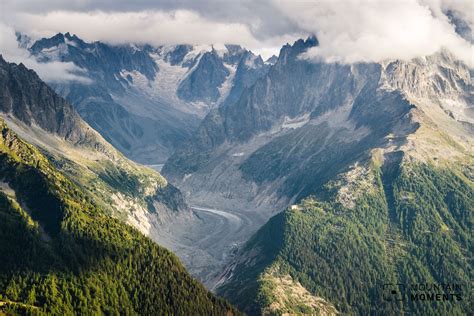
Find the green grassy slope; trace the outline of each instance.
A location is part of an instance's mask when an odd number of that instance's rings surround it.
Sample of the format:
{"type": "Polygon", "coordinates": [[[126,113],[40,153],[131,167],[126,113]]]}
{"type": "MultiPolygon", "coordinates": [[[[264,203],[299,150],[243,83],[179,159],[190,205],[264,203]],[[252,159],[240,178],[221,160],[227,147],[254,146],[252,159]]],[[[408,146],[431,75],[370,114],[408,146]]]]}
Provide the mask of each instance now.
{"type": "MultiPolygon", "coordinates": [[[[258,314],[268,310],[278,292],[274,284],[268,282],[269,271],[277,271],[281,276],[289,275],[315,296],[322,297],[336,306],[337,310],[343,313],[363,315],[375,314],[398,315],[404,312],[417,315],[469,315],[472,282],[474,275],[472,267],[473,254],[472,231],[473,227],[474,191],[472,170],[455,166],[436,166],[426,163],[392,161],[381,168],[374,165],[370,166],[370,185],[363,189],[351,188],[356,198],[353,205],[341,203],[337,196],[340,185],[335,181],[329,182],[316,196],[304,200],[299,204],[276,216],[257,233],[248,244],[243,254],[248,260],[243,260],[236,266],[232,279],[217,291],[251,314],[258,314]],[[462,301],[417,302],[407,299],[403,302],[386,301],[386,283],[423,284],[441,283],[462,284],[462,301]],[[246,306],[245,301],[254,303],[246,306]]],[[[277,314],[289,309],[272,311],[277,314]]],[[[358,179],[359,185],[365,180],[358,179]]]]}
{"type": "Polygon", "coordinates": [[[9,314],[96,314],[185,315],[230,315],[239,313],[226,302],[214,296],[188,274],[174,254],[160,247],[131,227],[111,217],[84,191],[60,172],[34,147],[22,141],[1,121],[0,148],[0,173],[3,185],[0,202],[0,309],[9,314]],[[11,190],[5,189],[5,182],[11,190]]]}

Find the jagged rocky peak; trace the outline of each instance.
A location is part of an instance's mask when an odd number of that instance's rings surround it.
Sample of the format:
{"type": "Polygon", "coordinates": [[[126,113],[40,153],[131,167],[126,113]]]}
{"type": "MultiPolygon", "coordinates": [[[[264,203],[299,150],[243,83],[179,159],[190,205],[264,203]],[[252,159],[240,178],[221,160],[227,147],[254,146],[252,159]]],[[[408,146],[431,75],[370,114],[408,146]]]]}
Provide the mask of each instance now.
{"type": "Polygon", "coordinates": [[[226,44],[225,46],[225,50],[223,54],[223,60],[228,63],[231,64],[236,64],[241,60],[242,56],[248,52],[250,52],[239,45],[231,44],[226,44]]]}
{"type": "Polygon", "coordinates": [[[111,86],[120,89],[120,82],[126,85],[126,80],[121,80],[120,74],[121,70],[138,71],[152,81],[159,68],[149,54],[149,46],[143,45],[110,45],[100,42],[87,43],[78,37],[67,32],[65,34],[59,33],[50,38],[44,38],[37,41],[31,46],[30,51],[39,61],[44,62],[55,60],[66,62],[72,62],[77,66],[87,71],[86,75],[95,80],[104,81],[111,86]]]}
{"type": "Polygon", "coordinates": [[[52,37],[38,40],[31,46],[30,51],[40,61],[44,62],[55,60],[70,62],[85,70],[88,77],[107,86],[117,94],[122,95],[129,85],[133,84],[134,76],[130,74],[134,72],[144,75],[148,81],[153,81],[159,70],[160,59],[171,66],[179,65],[189,70],[182,73],[176,70],[168,75],[180,76],[180,86],[175,87],[177,96],[185,102],[194,102],[213,103],[223,101],[233,82],[224,83],[231,79],[236,67],[243,59],[247,59],[247,66],[255,69],[265,66],[260,56],[255,56],[252,52],[237,45],[228,44],[224,45],[192,45],[188,44],[159,46],[128,44],[130,45],[111,45],[100,42],[87,43],[76,36],[69,33],[59,33],[52,37]]]}
{"type": "Polygon", "coordinates": [[[23,49],[29,49],[33,43],[33,40],[29,36],[25,34],[20,32],[17,32],[15,33],[18,44],[19,47],[23,49]]]}
{"type": "Polygon", "coordinates": [[[266,64],[274,65],[277,62],[278,58],[276,55],[273,55],[266,60],[265,61],[266,64]]]}
{"type": "Polygon", "coordinates": [[[250,130],[269,130],[285,116],[292,118],[308,113],[315,118],[331,110],[352,104],[370,91],[374,94],[378,89],[400,93],[414,104],[421,99],[427,99],[451,111],[462,120],[469,121],[472,104],[472,86],[469,68],[461,62],[456,60],[448,51],[442,51],[426,57],[405,61],[396,60],[379,63],[358,63],[352,65],[302,59],[301,54],[318,43],[317,38],[311,37],[306,40],[298,40],[292,45],[287,45],[282,48],[278,62],[267,75],[268,80],[261,80],[245,95],[239,101],[239,106],[229,108],[224,114],[228,117],[226,129],[228,133],[241,134],[236,139],[247,139],[250,130]],[[248,108],[249,117],[236,123],[232,120],[243,115],[241,108],[248,108]],[[239,129],[241,121],[247,122],[245,128],[239,129]],[[256,98],[260,101],[248,102],[256,98]],[[250,115],[253,119],[249,120],[250,115]]]}
{"type": "Polygon", "coordinates": [[[239,45],[231,44],[227,44],[223,45],[219,44],[198,44],[179,44],[177,45],[163,45],[156,48],[154,52],[164,60],[174,66],[176,65],[180,65],[184,67],[190,68],[196,64],[206,53],[213,53],[217,55],[219,59],[221,59],[223,63],[231,65],[236,65],[241,59],[244,54],[249,51],[239,45]]]}
{"type": "Polygon", "coordinates": [[[469,67],[463,63],[454,59],[453,55],[447,51],[442,51],[423,58],[417,58],[410,61],[401,61],[399,60],[383,63],[383,70],[380,85],[382,89],[398,90],[403,92],[412,102],[416,103],[428,100],[433,104],[437,104],[444,110],[457,120],[474,123],[473,109],[474,105],[474,98],[472,82],[469,67]]]}
{"type": "Polygon", "coordinates": [[[255,55],[254,53],[250,51],[246,51],[243,56],[243,57],[240,61],[241,64],[243,62],[247,68],[256,68],[263,67],[265,63],[260,55],[255,55]]]}
{"type": "Polygon", "coordinates": [[[62,33],[58,33],[52,37],[48,38],[43,38],[37,41],[32,45],[30,49],[33,54],[39,53],[40,52],[46,49],[49,49],[53,47],[58,46],[62,44],[65,44],[65,38],[63,34],[62,33]]]}
{"type": "Polygon", "coordinates": [[[429,56],[417,58],[409,61],[405,61],[397,60],[384,63],[384,72],[385,76],[382,79],[382,84],[386,84],[393,88],[402,90],[415,97],[434,97],[442,95],[446,97],[458,97],[463,95],[471,84],[470,72],[468,66],[456,60],[450,52],[445,50],[429,56]]]}
{"type": "Polygon", "coordinates": [[[184,44],[182,45],[178,45],[174,46],[170,49],[166,50],[164,56],[164,60],[168,62],[172,65],[177,65],[182,63],[187,54],[191,51],[192,51],[193,47],[192,45],[184,44]]]}
{"type": "Polygon", "coordinates": [[[178,97],[187,102],[222,103],[234,102],[243,90],[243,87],[248,87],[255,82],[256,78],[261,77],[268,69],[260,56],[257,56],[252,52],[237,45],[213,45],[209,47],[195,47],[193,53],[194,59],[186,58],[188,62],[185,64],[193,70],[181,82],[177,92],[178,97]],[[196,50],[200,50],[200,52],[196,54],[196,50]],[[188,60],[194,60],[191,64],[188,60]],[[243,75],[244,71],[249,74],[243,75]]]}
{"type": "Polygon", "coordinates": [[[165,45],[157,47],[145,44],[112,45],[100,42],[86,42],[69,33],[60,33],[52,37],[38,40],[29,50],[39,62],[57,61],[70,62],[77,66],[81,76],[89,78],[93,85],[82,82],[58,82],[50,83],[55,90],[70,102],[87,122],[117,148],[130,158],[143,163],[163,163],[175,149],[177,145],[187,140],[210,108],[216,107],[227,100],[234,102],[240,95],[245,87],[249,87],[269,69],[269,65],[262,63],[260,57],[237,45],[165,45]]]}
{"type": "Polygon", "coordinates": [[[85,140],[90,136],[87,130],[81,123],[80,117],[70,104],[58,95],[42,81],[34,71],[27,68],[22,64],[7,63],[0,54],[0,88],[2,101],[0,105],[0,110],[5,114],[13,117],[28,125],[36,125],[47,131],[51,132],[75,142],[80,142],[85,140]]]}
{"type": "Polygon", "coordinates": [[[351,103],[364,86],[378,81],[380,76],[380,66],[373,64],[359,64],[354,66],[338,64],[328,64],[310,61],[299,58],[300,54],[317,43],[316,39],[310,38],[305,41],[299,40],[292,46],[287,45],[282,50],[277,63],[270,70],[265,78],[257,81],[255,85],[237,101],[235,106],[229,107],[219,114],[226,117],[225,122],[225,129],[228,136],[235,140],[247,140],[258,132],[269,130],[286,116],[293,118],[303,115],[310,115],[314,117],[321,115],[328,111],[351,103]]]}
{"type": "Polygon", "coordinates": [[[260,55],[255,55],[252,51],[246,50],[242,55],[236,67],[235,74],[233,80],[233,85],[226,98],[222,105],[227,106],[236,102],[237,102],[244,90],[251,87],[258,79],[263,77],[267,73],[270,68],[270,64],[264,62],[260,55]]]}
{"type": "Polygon", "coordinates": [[[295,58],[308,49],[320,45],[316,37],[317,36],[309,36],[306,40],[302,39],[297,40],[292,46],[288,43],[282,47],[279,54],[279,58],[277,60],[277,64],[285,65],[288,60],[295,60],[295,58]]]}
{"type": "Polygon", "coordinates": [[[65,39],[71,42],[73,42],[77,44],[87,44],[75,34],[72,34],[72,35],[68,32],[67,31],[64,35],[65,39]]]}
{"type": "Polygon", "coordinates": [[[215,50],[205,52],[200,59],[198,64],[190,75],[184,80],[180,84],[177,91],[177,94],[180,98],[189,102],[198,101],[202,101],[211,103],[216,101],[220,98],[219,88],[224,82],[231,72],[229,70],[224,64],[215,50]]]}
{"type": "MultiPolygon", "coordinates": [[[[35,54],[40,52],[43,50],[50,49],[59,45],[64,44],[70,46],[76,46],[85,47],[86,43],[74,34],[72,35],[68,32],[64,33],[58,33],[50,38],[43,38],[38,40],[30,47],[30,51],[35,54]]],[[[27,35],[22,35],[25,36],[27,35]]]]}

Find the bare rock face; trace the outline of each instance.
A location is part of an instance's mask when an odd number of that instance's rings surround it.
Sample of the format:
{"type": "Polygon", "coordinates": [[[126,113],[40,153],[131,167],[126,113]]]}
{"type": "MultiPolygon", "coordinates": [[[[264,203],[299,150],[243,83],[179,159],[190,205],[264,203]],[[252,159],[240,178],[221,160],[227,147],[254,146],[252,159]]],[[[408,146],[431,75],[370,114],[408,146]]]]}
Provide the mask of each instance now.
{"type": "Polygon", "coordinates": [[[0,85],[1,97],[0,110],[5,113],[13,116],[28,125],[36,125],[48,131],[59,135],[73,142],[80,142],[85,140],[87,132],[81,125],[81,119],[77,113],[70,104],[58,95],[41,80],[34,71],[28,69],[22,64],[18,65],[6,62],[0,55],[0,85]]]}
{"type": "Polygon", "coordinates": [[[224,65],[223,61],[219,57],[215,51],[213,51],[204,53],[194,71],[184,80],[180,84],[177,91],[178,96],[182,99],[188,101],[202,101],[210,103],[212,102],[216,102],[220,96],[218,88],[223,84],[227,76],[229,76],[230,72],[224,65]]]}

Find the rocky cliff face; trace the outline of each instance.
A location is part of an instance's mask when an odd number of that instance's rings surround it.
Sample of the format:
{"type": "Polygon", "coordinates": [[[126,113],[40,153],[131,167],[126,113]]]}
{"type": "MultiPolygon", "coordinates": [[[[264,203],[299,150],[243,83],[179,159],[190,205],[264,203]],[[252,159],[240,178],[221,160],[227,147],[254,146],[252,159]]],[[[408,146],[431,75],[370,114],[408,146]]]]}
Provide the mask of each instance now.
{"type": "Polygon", "coordinates": [[[40,61],[58,60],[73,63],[84,71],[81,75],[91,78],[92,84],[77,83],[53,83],[53,88],[70,102],[87,122],[117,148],[130,158],[148,164],[163,163],[179,144],[188,139],[208,110],[224,101],[232,88],[232,96],[239,95],[243,88],[249,86],[268,69],[268,64],[258,63],[249,68],[243,65],[238,72],[250,73],[244,78],[234,76],[241,61],[248,55],[257,58],[250,52],[236,45],[227,45],[218,49],[211,46],[200,46],[184,45],[153,47],[146,45],[108,45],[100,42],[86,43],[74,35],[59,33],[53,37],[39,40],[30,46],[30,52],[40,61]]]}
{"type": "Polygon", "coordinates": [[[34,71],[28,69],[22,64],[19,65],[7,63],[0,55],[0,88],[2,100],[0,104],[0,110],[4,113],[12,115],[28,125],[36,125],[49,132],[57,134],[73,142],[80,142],[85,140],[87,132],[82,126],[80,117],[69,103],[55,93],[43,82],[39,78],[34,71]]]}
{"type": "Polygon", "coordinates": [[[216,51],[212,50],[211,52],[205,52],[192,73],[181,82],[177,91],[178,97],[186,101],[200,101],[208,103],[216,102],[220,96],[219,89],[218,89],[225,81],[230,74],[230,70],[225,67],[223,62],[219,57],[216,51]]]}

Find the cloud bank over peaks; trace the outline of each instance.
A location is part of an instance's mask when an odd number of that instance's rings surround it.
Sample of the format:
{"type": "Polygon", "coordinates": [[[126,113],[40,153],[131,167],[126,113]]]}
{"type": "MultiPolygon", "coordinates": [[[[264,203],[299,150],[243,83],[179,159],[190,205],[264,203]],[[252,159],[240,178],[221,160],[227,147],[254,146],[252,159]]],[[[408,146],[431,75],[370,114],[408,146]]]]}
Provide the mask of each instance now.
{"type": "Polygon", "coordinates": [[[261,53],[265,58],[277,53],[282,44],[304,34],[288,34],[284,33],[259,39],[255,37],[252,30],[256,26],[240,22],[216,20],[206,17],[196,11],[185,9],[166,11],[154,9],[150,10],[119,12],[108,12],[95,10],[86,12],[58,10],[38,14],[29,12],[15,12],[15,20],[10,23],[15,25],[15,29],[28,34],[36,38],[48,37],[60,32],[68,31],[87,41],[92,42],[97,40],[112,44],[150,44],[155,46],[181,44],[205,45],[216,44],[239,44],[257,53],[261,53]]]}
{"type": "Polygon", "coordinates": [[[0,23],[0,53],[7,62],[22,63],[28,68],[33,69],[39,76],[43,80],[47,82],[52,82],[75,81],[87,84],[91,83],[92,81],[84,75],[84,71],[80,68],[70,62],[65,62],[55,61],[44,63],[39,63],[26,49],[20,48],[14,29],[4,24],[0,23]]]}
{"type": "Polygon", "coordinates": [[[445,14],[446,10],[453,10],[461,14],[464,20],[472,25],[472,4],[461,1],[409,0],[385,1],[356,0],[338,1],[320,0],[317,5],[307,2],[274,2],[285,13],[302,29],[317,35],[320,45],[309,50],[301,57],[313,60],[331,62],[349,63],[362,62],[378,62],[390,59],[399,59],[408,60],[418,57],[430,55],[447,48],[457,59],[463,60],[470,68],[474,67],[473,54],[473,47],[471,43],[457,34],[453,25],[445,14]]]}
{"type": "Polygon", "coordinates": [[[226,1],[218,0],[182,0],[178,1],[164,0],[142,0],[128,1],[106,0],[97,1],[85,0],[60,1],[56,0],[2,0],[3,20],[17,31],[23,32],[34,37],[49,37],[59,32],[70,32],[87,41],[101,41],[114,44],[145,43],[157,46],[167,44],[239,44],[267,58],[274,54],[286,43],[315,34],[320,45],[309,50],[303,57],[313,60],[347,63],[362,62],[377,62],[389,59],[410,59],[434,54],[445,48],[457,58],[474,68],[472,30],[474,26],[474,2],[470,0],[315,0],[311,1],[277,0],[263,0],[259,1],[245,0],[226,1]]]}

